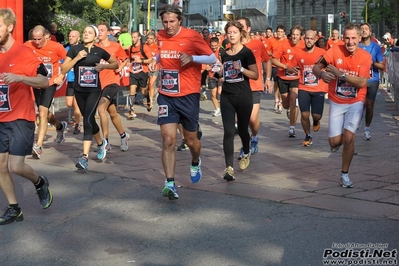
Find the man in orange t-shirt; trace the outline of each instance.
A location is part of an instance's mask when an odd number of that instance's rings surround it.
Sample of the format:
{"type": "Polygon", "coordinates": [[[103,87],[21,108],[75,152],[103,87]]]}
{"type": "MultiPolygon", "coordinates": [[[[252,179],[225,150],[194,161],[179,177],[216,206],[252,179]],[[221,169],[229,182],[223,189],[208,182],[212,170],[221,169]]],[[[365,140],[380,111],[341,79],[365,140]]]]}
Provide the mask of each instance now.
{"type": "Polygon", "coordinates": [[[335,46],[343,45],[344,43],[343,41],[339,39],[339,34],[338,30],[334,29],[332,32],[332,34],[331,38],[327,41],[326,50],[327,50],[335,46]]]}
{"type": "Polygon", "coordinates": [[[219,73],[222,67],[222,63],[219,60],[219,41],[217,37],[212,37],[210,43],[210,47],[215,55],[217,59],[216,63],[215,64],[211,64],[205,65],[208,72],[208,88],[211,92],[211,99],[212,103],[214,106],[214,111],[212,115],[216,117],[221,116],[221,112],[219,106],[218,95],[220,95],[222,87],[221,84],[220,80],[219,73]]]}
{"type": "Polygon", "coordinates": [[[65,59],[66,55],[66,49],[59,43],[44,39],[46,30],[43,26],[39,25],[33,28],[32,35],[33,40],[25,43],[26,46],[32,49],[39,59],[47,67],[49,83],[50,86],[44,90],[40,88],[34,88],[34,91],[36,103],[39,110],[39,114],[40,122],[38,126],[37,141],[32,150],[32,157],[36,159],[40,159],[42,154],[42,147],[48,127],[48,123],[50,123],[55,127],[57,132],[56,141],[58,143],[65,141],[65,136],[64,132],[67,128],[67,124],[65,121],[59,122],[49,110],[55,94],[58,85],[59,85],[63,82],[64,76],[60,71],[61,61],[65,59]]]}
{"type": "Polygon", "coordinates": [[[10,171],[32,182],[35,186],[42,208],[46,209],[51,205],[53,198],[49,188],[49,183],[46,177],[38,175],[32,167],[25,163],[25,156],[31,153],[34,137],[36,114],[33,99],[34,95],[31,87],[42,88],[47,88],[49,83],[46,77],[47,71],[45,67],[35,54],[27,47],[15,41],[13,37],[13,32],[15,27],[16,19],[15,15],[11,9],[0,8],[0,92],[1,96],[0,117],[0,134],[1,136],[0,149],[1,188],[8,203],[8,205],[4,213],[0,218],[0,225],[4,225],[17,221],[23,221],[24,217],[18,202],[15,191],[15,184],[11,175],[10,171]]]}
{"type": "MultiPolygon", "coordinates": [[[[190,175],[192,183],[197,183],[202,177],[200,153],[201,147],[200,137],[198,131],[201,68],[201,64],[212,64],[216,63],[216,58],[209,46],[203,39],[198,32],[181,26],[183,17],[181,10],[177,7],[172,5],[168,5],[161,11],[160,15],[164,28],[158,33],[159,53],[157,60],[159,59],[160,67],[160,84],[158,99],[158,124],[160,125],[162,138],[162,160],[166,179],[164,188],[162,192],[164,196],[172,200],[179,198],[175,184],[175,165],[176,163],[175,148],[177,136],[177,128],[180,122],[183,127],[183,133],[185,141],[190,150],[192,156],[192,160],[190,168],[190,175]]],[[[154,69],[156,61],[155,59],[149,66],[150,70],[154,69]]]]}
{"type": "Polygon", "coordinates": [[[338,151],[339,147],[343,144],[342,159],[342,169],[340,181],[341,186],[349,188],[354,187],[348,175],[349,168],[354,154],[355,133],[361,121],[367,90],[367,81],[370,76],[370,69],[372,62],[371,55],[366,51],[362,49],[358,46],[360,39],[360,29],[356,24],[348,23],[344,29],[344,45],[335,46],[327,51],[324,56],[319,59],[313,68],[313,73],[329,85],[330,112],[329,119],[329,142],[332,152],[338,151]]]}
{"type": "Polygon", "coordinates": [[[293,61],[296,51],[302,49],[300,42],[301,32],[302,26],[294,26],[291,30],[291,39],[278,47],[273,53],[272,63],[279,67],[277,74],[277,80],[282,100],[283,108],[287,109],[287,115],[290,120],[289,137],[295,137],[295,127],[298,114],[297,100],[298,94],[298,86],[299,82],[298,67],[294,59],[293,61]]]}
{"type": "MultiPolygon", "coordinates": [[[[262,65],[266,74],[266,78],[263,83],[262,78],[258,78],[257,80],[250,79],[250,86],[252,91],[253,101],[253,106],[249,123],[249,126],[251,130],[251,155],[258,153],[258,133],[260,125],[259,114],[261,97],[261,93],[264,92],[265,88],[271,93],[272,89],[271,77],[272,67],[270,58],[264,45],[260,40],[256,38],[252,39],[248,36],[251,31],[251,23],[249,19],[245,17],[241,17],[236,20],[243,26],[243,30],[247,33],[246,37],[242,39],[241,43],[251,50],[255,57],[256,63],[258,69],[258,73],[262,73],[262,65]]],[[[244,155],[244,150],[241,148],[238,160],[241,160],[244,155]]]]}
{"type": "MultiPolygon", "coordinates": [[[[107,22],[101,22],[97,27],[99,32],[98,37],[99,42],[96,45],[107,51],[110,55],[118,61],[119,66],[117,70],[107,69],[100,71],[99,76],[101,82],[102,92],[100,100],[97,109],[99,114],[101,129],[103,133],[103,137],[107,140],[106,148],[108,152],[111,148],[108,138],[109,134],[108,119],[107,112],[108,112],[112,122],[119,134],[121,141],[120,149],[127,152],[128,148],[129,134],[124,131],[119,115],[117,112],[116,99],[120,86],[120,71],[124,68],[128,61],[127,55],[120,44],[110,41],[108,37],[111,28],[107,22]]],[[[99,64],[110,64],[102,59],[99,64]]]]}
{"type": "Polygon", "coordinates": [[[326,50],[315,46],[316,40],[316,32],[312,30],[308,30],[305,34],[305,41],[306,49],[298,50],[294,58],[300,69],[299,75],[300,77],[298,89],[298,101],[301,114],[301,122],[305,135],[305,140],[302,142],[303,146],[309,146],[313,144],[312,137],[310,133],[310,110],[313,120],[313,131],[316,132],[320,129],[320,122],[323,113],[325,97],[324,96],[328,89],[327,84],[323,81],[318,79],[318,77],[313,74],[312,70],[315,63],[321,56],[325,54],[326,50]]]}
{"type": "MultiPolygon", "coordinates": [[[[159,75],[159,66],[157,63],[156,68],[154,71],[149,71],[148,73],[147,100],[147,111],[149,112],[152,110],[153,106],[153,101],[155,93],[155,87],[157,79],[159,75]]],[[[151,32],[147,34],[147,40],[145,44],[144,45],[144,51],[149,51],[151,55],[151,58],[154,58],[158,52],[158,46],[156,42],[156,34],[153,32],[151,32]]]]}

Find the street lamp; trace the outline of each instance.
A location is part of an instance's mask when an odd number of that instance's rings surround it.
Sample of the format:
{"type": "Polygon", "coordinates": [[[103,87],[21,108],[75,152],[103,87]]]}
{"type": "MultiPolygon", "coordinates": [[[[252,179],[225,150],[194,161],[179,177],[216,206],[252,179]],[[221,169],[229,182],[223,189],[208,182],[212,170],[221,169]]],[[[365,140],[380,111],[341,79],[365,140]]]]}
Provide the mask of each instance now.
{"type": "Polygon", "coordinates": [[[365,22],[368,23],[368,6],[369,0],[366,0],[365,13],[365,22]]]}

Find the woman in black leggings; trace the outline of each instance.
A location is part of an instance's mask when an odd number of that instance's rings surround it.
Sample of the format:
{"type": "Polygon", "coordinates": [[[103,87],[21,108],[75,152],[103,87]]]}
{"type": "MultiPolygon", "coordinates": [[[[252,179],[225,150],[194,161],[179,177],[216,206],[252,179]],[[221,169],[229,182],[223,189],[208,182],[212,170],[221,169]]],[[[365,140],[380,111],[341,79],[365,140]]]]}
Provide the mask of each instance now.
{"type": "Polygon", "coordinates": [[[98,35],[98,29],[94,26],[87,26],[83,32],[83,44],[78,44],[71,47],[64,62],[61,67],[62,73],[67,73],[73,67],[75,75],[74,87],[76,100],[83,117],[84,134],[83,139],[83,155],[76,164],[76,168],[88,171],[88,155],[92,142],[93,136],[98,145],[97,157],[101,160],[105,158],[106,152],[105,148],[107,144],[106,140],[101,137],[99,128],[95,120],[96,109],[101,96],[101,86],[98,72],[104,69],[118,69],[118,62],[107,52],[94,44],[98,35]]]}
{"type": "Polygon", "coordinates": [[[239,163],[240,169],[245,170],[250,162],[250,135],[248,131],[249,122],[253,105],[253,98],[251,89],[249,83],[249,79],[258,79],[258,70],[256,64],[255,58],[251,50],[241,44],[241,39],[244,33],[242,26],[239,22],[228,22],[225,27],[226,36],[230,43],[230,48],[221,51],[221,61],[223,64],[223,81],[222,91],[220,99],[220,105],[224,131],[223,146],[225,157],[226,168],[222,177],[228,181],[234,181],[234,175],[233,163],[234,149],[235,125],[235,116],[237,115],[238,132],[241,139],[244,152],[244,155],[239,163]]]}

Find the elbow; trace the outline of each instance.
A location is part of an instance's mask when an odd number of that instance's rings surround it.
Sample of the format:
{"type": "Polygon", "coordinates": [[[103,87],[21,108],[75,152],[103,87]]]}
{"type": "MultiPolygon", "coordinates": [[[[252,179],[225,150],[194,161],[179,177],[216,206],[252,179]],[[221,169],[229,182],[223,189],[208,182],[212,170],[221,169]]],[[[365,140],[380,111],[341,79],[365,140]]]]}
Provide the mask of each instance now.
{"type": "Polygon", "coordinates": [[[42,75],[41,79],[40,83],[42,84],[39,86],[37,87],[44,88],[48,88],[49,86],[49,81],[47,77],[43,76],[42,75]]]}

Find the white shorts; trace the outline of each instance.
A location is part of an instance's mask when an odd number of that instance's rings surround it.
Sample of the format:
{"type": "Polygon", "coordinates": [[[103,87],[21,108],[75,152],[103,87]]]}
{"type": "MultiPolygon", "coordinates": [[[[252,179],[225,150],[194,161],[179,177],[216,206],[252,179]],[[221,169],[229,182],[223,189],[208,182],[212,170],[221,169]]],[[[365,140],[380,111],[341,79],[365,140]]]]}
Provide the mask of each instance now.
{"type": "Polygon", "coordinates": [[[364,103],[362,102],[358,102],[351,104],[338,104],[330,101],[329,116],[329,132],[328,134],[329,138],[341,135],[343,134],[343,129],[346,129],[350,131],[355,134],[360,122],[362,118],[363,109],[364,103]]]}

